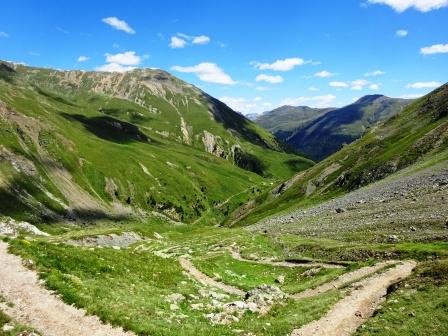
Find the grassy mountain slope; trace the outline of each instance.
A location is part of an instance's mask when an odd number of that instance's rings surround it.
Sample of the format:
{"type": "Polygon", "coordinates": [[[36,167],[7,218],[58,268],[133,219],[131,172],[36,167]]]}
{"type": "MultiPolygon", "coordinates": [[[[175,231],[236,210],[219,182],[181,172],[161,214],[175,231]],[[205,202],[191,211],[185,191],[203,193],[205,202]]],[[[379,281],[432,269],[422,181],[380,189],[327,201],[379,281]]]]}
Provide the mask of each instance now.
{"type": "Polygon", "coordinates": [[[332,108],[321,109],[304,106],[293,106],[285,105],[257,116],[257,117],[253,119],[256,123],[282,139],[289,137],[291,133],[308,122],[323,115],[324,114],[332,110],[332,108]]]}
{"type": "MultiPolygon", "coordinates": [[[[448,145],[448,85],[446,84],[431,93],[409,105],[404,111],[396,115],[384,123],[374,127],[363,137],[311,168],[279,186],[270,192],[266,193],[237,210],[233,215],[233,223],[239,221],[240,225],[254,223],[267,216],[287,209],[305,207],[333,197],[347,193],[360,187],[382,179],[408,166],[426,161],[428,166],[434,163],[434,159],[440,153],[446,153],[448,145]]],[[[445,155],[441,160],[447,160],[445,155]]]]}
{"type": "Polygon", "coordinates": [[[273,136],[258,126],[198,89],[160,70],[141,69],[122,74],[41,69],[0,62],[0,200],[0,213],[31,221],[56,221],[66,218],[119,218],[137,214],[159,213],[177,221],[191,222],[205,215],[222,217],[244,200],[262,190],[270,181],[288,176],[311,165],[308,160],[281,152],[273,136]]]}
{"type": "Polygon", "coordinates": [[[298,152],[303,153],[315,160],[321,160],[339,150],[345,144],[349,144],[363,135],[368,128],[379,122],[387,119],[399,112],[412,101],[410,100],[389,98],[381,95],[370,95],[362,98],[352,104],[339,109],[334,109],[318,117],[314,118],[309,122],[293,131],[285,138],[285,142],[295,148],[298,152]]]}

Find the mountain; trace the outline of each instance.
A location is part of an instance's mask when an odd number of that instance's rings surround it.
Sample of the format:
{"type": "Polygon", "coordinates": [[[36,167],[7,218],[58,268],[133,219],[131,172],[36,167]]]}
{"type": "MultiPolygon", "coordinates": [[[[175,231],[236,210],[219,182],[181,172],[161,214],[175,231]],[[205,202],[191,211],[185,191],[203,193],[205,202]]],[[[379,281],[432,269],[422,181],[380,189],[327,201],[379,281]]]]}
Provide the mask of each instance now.
{"type": "Polygon", "coordinates": [[[49,222],[63,219],[120,218],[133,215],[144,216],[152,213],[165,216],[177,221],[190,222],[205,216],[224,216],[243,200],[264,188],[273,180],[286,178],[295,172],[313,165],[311,161],[282,152],[273,135],[211,96],[162,70],[138,69],[124,73],[65,71],[29,67],[0,61],[0,200],[0,214],[34,222],[43,220],[49,222]]]}
{"type": "MultiPolygon", "coordinates": [[[[237,210],[233,215],[233,223],[247,224],[255,222],[272,214],[294,208],[305,207],[352,191],[382,179],[409,166],[421,165],[427,167],[444,160],[448,160],[448,83],[415,101],[383,123],[371,128],[364,136],[319,163],[306,171],[298,174],[290,179],[237,210]]],[[[361,99],[347,111],[354,111],[357,105],[372,101],[376,103],[380,100],[381,105],[390,104],[390,100],[384,97],[372,96],[361,99]]],[[[369,109],[370,113],[375,110],[369,109]]]]}
{"type": "Polygon", "coordinates": [[[268,114],[274,116],[261,121],[257,118],[256,122],[272,132],[280,139],[300,153],[303,153],[314,160],[319,161],[339,150],[346,144],[350,143],[362,136],[368,128],[395,115],[412,102],[412,100],[392,98],[381,95],[369,95],[361,98],[354,103],[338,109],[313,109],[308,107],[288,108],[280,108],[280,113],[275,110],[268,114]]]}
{"type": "Polygon", "coordinates": [[[325,114],[334,108],[326,108],[322,109],[303,106],[295,106],[285,105],[270,111],[264,112],[252,120],[281,139],[285,139],[289,137],[293,131],[297,130],[300,127],[310,121],[325,114]]]}

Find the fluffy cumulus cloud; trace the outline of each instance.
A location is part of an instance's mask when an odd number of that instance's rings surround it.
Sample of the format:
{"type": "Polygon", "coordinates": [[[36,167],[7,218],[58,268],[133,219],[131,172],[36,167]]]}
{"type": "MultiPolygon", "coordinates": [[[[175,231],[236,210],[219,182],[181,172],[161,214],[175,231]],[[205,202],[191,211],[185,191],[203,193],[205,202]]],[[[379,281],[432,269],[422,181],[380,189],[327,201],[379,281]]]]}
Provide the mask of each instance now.
{"type": "Polygon", "coordinates": [[[210,37],[205,35],[193,36],[181,33],[177,33],[176,35],[171,37],[171,40],[169,46],[174,49],[179,48],[183,48],[189,44],[203,45],[207,44],[211,41],[210,37]]]}
{"type": "Polygon", "coordinates": [[[256,82],[262,82],[262,81],[273,84],[277,84],[283,82],[283,78],[282,77],[277,75],[273,76],[273,75],[260,74],[255,78],[256,82]]]}
{"type": "Polygon", "coordinates": [[[441,53],[448,53],[448,44],[437,44],[430,46],[421,48],[421,50],[420,50],[422,54],[427,55],[441,53]]]}
{"type": "Polygon", "coordinates": [[[432,81],[428,82],[419,82],[411,83],[406,85],[406,88],[417,89],[427,89],[436,88],[442,85],[440,82],[432,81]]]}
{"type": "Polygon", "coordinates": [[[103,18],[102,21],[103,22],[109,25],[118,30],[123,31],[129,34],[135,34],[135,30],[128,25],[124,20],[120,20],[119,18],[115,17],[106,17],[108,18],[103,18]]]}
{"type": "Polygon", "coordinates": [[[320,91],[319,90],[319,88],[315,87],[309,87],[308,90],[314,92],[320,91]]]}
{"type": "Polygon", "coordinates": [[[380,84],[371,84],[369,87],[369,89],[375,91],[379,90],[380,86],[380,84]]]}
{"type": "Polygon", "coordinates": [[[306,63],[302,58],[285,58],[287,59],[277,60],[272,63],[267,63],[251,62],[257,70],[262,70],[285,71],[289,71],[297,66],[302,65],[306,63]]]}
{"type": "Polygon", "coordinates": [[[303,96],[295,98],[287,98],[283,100],[280,104],[281,105],[290,105],[294,106],[307,105],[311,107],[318,108],[322,108],[331,107],[333,102],[336,100],[336,96],[335,96],[331,94],[327,94],[329,95],[315,96],[310,97],[308,96],[303,96]]]}
{"type": "Polygon", "coordinates": [[[79,56],[77,60],[79,62],[85,62],[89,60],[89,57],[85,56],[79,56]]]}
{"type": "Polygon", "coordinates": [[[272,108],[272,104],[269,102],[264,102],[261,97],[256,97],[252,99],[241,98],[237,98],[224,96],[219,98],[219,99],[234,110],[240,112],[244,114],[253,113],[259,113],[267,110],[268,109],[272,108]]]}
{"type": "Polygon", "coordinates": [[[145,56],[142,57],[138,55],[133,51],[126,51],[126,52],[115,54],[106,54],[106,62],[108,63],[95,69],[99,71],[114,72],[124,72],[135,69],[137,65],[139,65],[142,61],[145,56]]]}
{"type": "Polygon", "coordinates": [[[336,88],[347,88],[349,86],[346,82],[338,81],[333,81],[329,83],[329,86],[336,88]]]}
{"type": "Polygon", "coordinates": [[[407,36],[408,35],[408,31],[406,30],[400,29],[402,30],[397,30],[396,33],[395,33],[397,37],[403,38],[407,36]]]}
{"type": "Polygon", "coordinates": [[[189,66],[185,67],[181,66],[172,66],[171,70],[180,72],[185,73],[192,73],[196,74],[201,81],[212,83],[228,85],[233,85],[237,83],[227,74],[215,63],[204,62],[193,66],[189,66]]]}
{"type": "Polygon", "coordinates": [[[326,70],[324,70],[319,72],[318,72],[314,74],[315,77],[324,78],[326,78],[334,75],[334,74],[326,70]]]}
{"type": "Polygon", "coordinates": [[[181,38],[176,36],[172,36],[170,42],[169,46],[174,49],[179,48],[183,48],[186,46],[187,42],[187,41],[181,38]]]}
{"type": "Polygon", "coordinates": [[[398,12],[402,12],[410,8],[414,8],[419,11],[426,12],[448,6],[448,0],[368,0],[368,3],[375,4],[382,4],[387,5],[391,7],[398,12]]]}
{"type": "Polygon", "coordinates": [[[370,82],[366,80],[362,79],[357,79],[359,80],[352,81],[351,84],[351,89],[354,90],[363,90],[365,86],[369,84],[370,82]]]}
{"type": "Polygon", "coordinates": [[[127,52],[115,54],[106,54],[106,62],[111,63],[115,63],[123,65],[137,65],[141,63],[142,57],[138,56],[135,51],[127,51],[127,52]]]}
{"type": "Polygon", "coordinates": [[[380,70],[375,70],[377,71],[368,72],[364,74],[364,76],[369,77],[373,77],[380,76],[385,74],[385,72],[380,70]]]}

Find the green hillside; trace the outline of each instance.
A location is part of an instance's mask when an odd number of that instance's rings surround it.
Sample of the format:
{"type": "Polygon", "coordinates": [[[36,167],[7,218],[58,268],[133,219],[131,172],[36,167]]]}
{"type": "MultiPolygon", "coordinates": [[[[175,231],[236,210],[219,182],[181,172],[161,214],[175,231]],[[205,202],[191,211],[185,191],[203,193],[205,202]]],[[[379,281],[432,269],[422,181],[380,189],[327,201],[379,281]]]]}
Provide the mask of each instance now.
{"type": "Polygon", "coordinates": [[[291,106],[283,106],[258,116],[254,121],[272,133],[279,139],[297,152],[302,153],[314,160],[319,161],[341,149],[345,145],[350,143],[361,137],[368,129],[377,123],[386,120],[402,110],[413,100],[391,98],[381,95],[369,95],[361,98],[354,103],[341,108],[327,108],[321,109],[302,106],[297,107],[291,106]]]}
{"type": "Polygon", "coordinates": [[[287,139],[295,131],[302,126],[315,119],[332,110],[332,108],[326,108],[322,109],[303,106],[293,106],[285,105],[257,116],[253,120],[258,124],[272,133],[281,139],[287,139]]]}
{"type": "Polygon", "coordinates": [[[413,164],[427,160],[431,164],[437,153],[446,153],[448,145],[448,85],[446,84],[413,103],[384,123],[374,127],[364,136],[308,170],[287,181],[270,192],[265,193],[236,211],[233,215],[232,223],[247,224],[254,223],[268,215],[292,208],[304,207],[354,190],[378,180],[413,164]]]}
{"type": "Polygon", "coordinates": [[[155,213],[177,221],[192,222],[202,217],[217,218],[225,216],[244,200],[260,192],[272,181],[286,178],[312,164],[309,160],[283,153],[272,135],[207,94],[161,70],[141,69],[123,73],[64,71],[29,67],[0,62],[0,184],[0,214],[35,222],[74,219],[124,218],[130,216],[145,216],[155,213]]]}

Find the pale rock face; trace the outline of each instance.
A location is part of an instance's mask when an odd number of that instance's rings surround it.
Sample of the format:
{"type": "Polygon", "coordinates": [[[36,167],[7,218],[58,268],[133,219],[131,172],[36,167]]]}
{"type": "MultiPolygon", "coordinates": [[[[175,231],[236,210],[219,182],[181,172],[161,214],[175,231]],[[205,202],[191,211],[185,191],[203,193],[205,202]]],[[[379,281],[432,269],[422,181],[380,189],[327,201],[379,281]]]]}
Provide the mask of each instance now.
{"type": "Polygon", "coordinates": [[[209,132],[205,130],[204,131],[204,135],[202,139],[204,146],[205,151],[218,157],[220,157],[225,158],[226,156],[225,150],[221,147],[219,143],[222,139],[218,136],[216,136],[209,132]]]}
{"type": "Polygon", "coordinates": [[[50,236],[47,233],[40,230],[32,224],[25,222],[18,222],[13,219],[8,217],[3,217],[5,218],[0,218],[0,236],[2,235],[16,237],[20,234],[20,231],[23,231],[27,233],[42,236],[50,236]]]}

